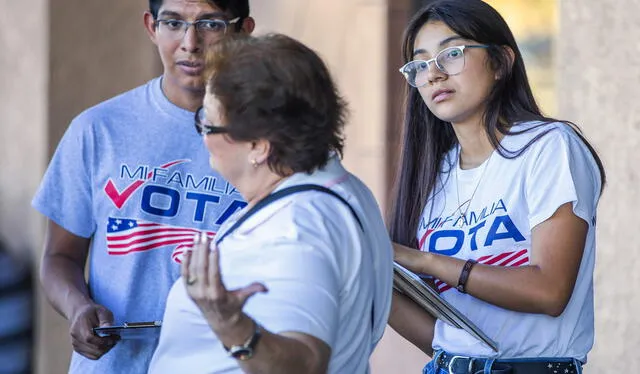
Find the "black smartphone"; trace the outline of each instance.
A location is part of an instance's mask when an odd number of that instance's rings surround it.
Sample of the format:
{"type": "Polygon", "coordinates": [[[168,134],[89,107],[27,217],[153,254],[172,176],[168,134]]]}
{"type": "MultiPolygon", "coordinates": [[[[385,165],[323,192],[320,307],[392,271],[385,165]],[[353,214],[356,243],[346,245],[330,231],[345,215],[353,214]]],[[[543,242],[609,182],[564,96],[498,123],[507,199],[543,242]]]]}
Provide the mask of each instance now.
{"type": "Polygon", "coordinates": [[[162,323],[161,321],[150,321],[148,322],[126,322],[121,325],[110,326],[93,328],[94,333],[100,337],[104,337],[114,335],[118,336],[122,339],[156,339],[159,337],[162,323]]]}

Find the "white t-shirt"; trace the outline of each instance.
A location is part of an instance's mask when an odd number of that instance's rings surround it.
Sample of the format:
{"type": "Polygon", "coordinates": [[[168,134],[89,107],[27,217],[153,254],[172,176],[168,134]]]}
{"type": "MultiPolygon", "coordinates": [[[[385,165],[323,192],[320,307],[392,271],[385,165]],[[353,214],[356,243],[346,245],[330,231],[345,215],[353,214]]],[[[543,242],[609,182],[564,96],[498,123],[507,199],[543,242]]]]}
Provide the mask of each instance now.
{"type": "MultiPolygon", "coordinates": [[[[346,205],[333,196],[315,191],[294,194],[272,203],[256,213],[225,239],[219,246],[222,277],[226,287],[231,290],[257,281],[267,285],[268,293],[254,295],[243,310],[269,331],[275,333],[290,331],[305,333],[320,339],[332,348],[328,373],[367,373],[369,357],[384,331],[390,308],[392,284],[392,247],[375,199],[366,186],[342,167],[338,159],[333,157],[325,168],[310,175],[299,173],[288,178],[278,189],[300,184],[312,183],[328,187],[346,199],[355,210],[364,226],[363,231],[346,205]],[[374,310],[374,319],[372,328],[372,302],[374,310]]],[[[197,307],[187,294],[181,277],[170,290],[159,344],[148,373],[241,373],[237,362],[228,356],[197,307]]],[[[245,211],[241,211],[224,224],[218,234],[224,233],[245,211]]]]}
{"type": "MultiPolygon", "coordinates": [[[[462,259],[475,259],[480,263],[498,266],[526,266],[531,254],[531,229],[551,217],[562,204],[572,202],[574,213],[589,224],[584,252],[573,294],[563,314],[555,318],[547,315],[523,313],[504,309],[459,292],[453,287],[436,279],[441,296],[457,308],[498,344],[499,354],[464,331],[437,320],[432,348],[463,355],[507,358],[522,357],[572,357],[586,362],[586,356],[593,344],[594,330],[593,301],[593,274],[595,258],[595,231],[596,211],[601,185],[598,167],[586,146],[566,124],[556,123],[534,129],[523,134],[506,136],[501,143],[507,150],[514,151],[520,149],[536,136],[548,130],[553,129],[531,145],[520,157],[508,159],[495,152],[480,167],[469,170],[461,170],[457,161],[458,149],[453,149],[448,153],[437,185],[435,198],[426,205],[417,234],[420,249],[462,259]]],[[[515,132],[540,123],[528,123],[513,126],[515,132]]]]}

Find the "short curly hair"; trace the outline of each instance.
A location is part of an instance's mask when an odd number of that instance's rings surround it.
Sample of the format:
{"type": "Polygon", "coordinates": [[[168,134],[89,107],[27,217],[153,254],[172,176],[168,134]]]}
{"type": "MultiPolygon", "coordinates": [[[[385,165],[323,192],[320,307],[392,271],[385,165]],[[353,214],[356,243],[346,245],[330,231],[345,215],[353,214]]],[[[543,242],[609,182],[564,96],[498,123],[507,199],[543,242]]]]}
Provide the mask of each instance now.
{"type": "Polygon", "coordinates": [[[343,130],[347,114],[346,102],[339,94],[327,67],[316,53],[297,40],[281,34],[269,34],[255,37],[246,35],[232,36],[220,42],[207,56],[206,86],[208,92],[214,93],[220,104],[231,139],[238,141],[268,140],[272,146],[267,162],[272,171],[282,175],[287,171],[311,173],[315,169],[325,166],[332,151],[342,157],[344,140],[343,130]]]}

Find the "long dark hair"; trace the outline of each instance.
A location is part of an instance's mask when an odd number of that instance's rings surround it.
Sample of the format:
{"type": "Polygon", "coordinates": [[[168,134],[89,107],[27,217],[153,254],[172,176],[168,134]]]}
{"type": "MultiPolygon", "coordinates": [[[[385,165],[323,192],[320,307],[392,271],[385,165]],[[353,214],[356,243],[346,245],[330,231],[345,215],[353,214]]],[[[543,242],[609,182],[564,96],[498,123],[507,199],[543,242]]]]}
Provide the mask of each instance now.
{"type": "MultiPolygon", "coordinates": [[[[512,33],[502,16],[488,4],[479,0],[440,0],[431,3],[419,10],[405,30],[402,50],[405,63],[411,60],[416,36],[423,25],[430,21],[441,21],[461,37],[489,46],[487,50],[489,63],[498,78],[488,97],[483,123],[490,142],[503,158],[518,158],[528,147],[547,133],[550,129],[542,131],[520,149],[508,150],[501,146],[497,134],[514,135],[555,122],[564,122],[574,130],[591,152],[600,170],[601,186],[605,184],[605,173],[601,161],[593,148],[583,136],[577,126],[567,121],[561,121],[543,116],[535,100],[527,78],[523,58],[512,33]],[[526,130],[510,130],[514,123],[540,120],[540,124],[526,130]],[[506,47],[514,52],[513,65],[506,47]]],[[[435,195],[438,175],[442,170],[445,154],[453,148],[458,142],[451,124],[443,121],[430,112],[416,88],[407,85],[401,163],[394,191],[395,197],[391,204],[390,234],[393,241],[412,247],[416,246],[416,233],[424,207],[431,196],[435,195]]]]}

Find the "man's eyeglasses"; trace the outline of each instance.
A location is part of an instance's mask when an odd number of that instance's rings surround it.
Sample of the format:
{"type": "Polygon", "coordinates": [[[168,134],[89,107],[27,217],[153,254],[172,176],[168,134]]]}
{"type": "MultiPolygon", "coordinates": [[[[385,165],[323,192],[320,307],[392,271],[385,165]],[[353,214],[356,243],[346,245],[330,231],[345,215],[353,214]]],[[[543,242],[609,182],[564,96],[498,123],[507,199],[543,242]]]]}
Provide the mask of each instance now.
{"type": "Polygon", "coordinates": [[[174,40],[179,40],[183,38],[189,28],[193,25],[197,33],[204,38],[213,38],[220,37],[226,34],[228,26],[237,23],[242,17],[237,17],[228,21],[220,19],[203,19],[192,22],[176,19],[160,19],[155,21],[156,26],[162,35],[165,35],[174,40]]]}
{"type": "Polygon", "coordinates": [[[223,126],[215,126],[209,123],[205,116],[204,107],[201,106],[195,113],[195,129],[199,135],[204,135],[217,134],[228,133],[228,129],[223,126]]]}
{"type": "Polygon", "coordinates": [[[455,75],[459,74],[464,70],[465,62],[465,57],[464,52],[465,48],[488,48],[488,45],[465,45],[446,48],[441,51],[433,58],[429,60],[414,60],[407,63],[399,69],[409,84],[414,87],[421,87],[429,82],[428,74],[429,68],[432,63],[443,73],[449,75],[455,75]]]}

